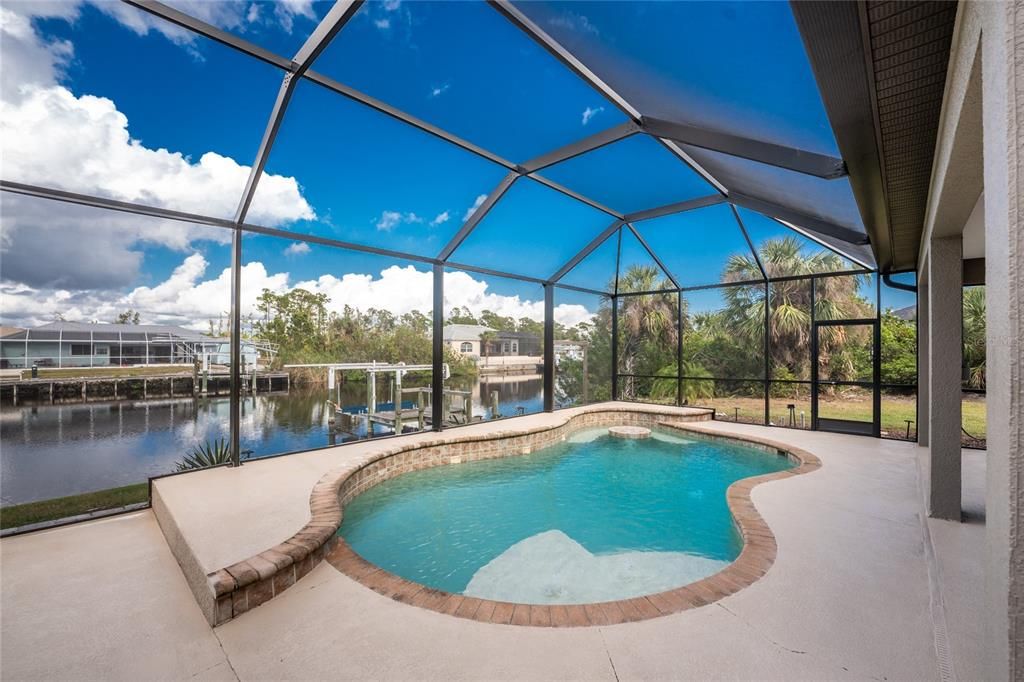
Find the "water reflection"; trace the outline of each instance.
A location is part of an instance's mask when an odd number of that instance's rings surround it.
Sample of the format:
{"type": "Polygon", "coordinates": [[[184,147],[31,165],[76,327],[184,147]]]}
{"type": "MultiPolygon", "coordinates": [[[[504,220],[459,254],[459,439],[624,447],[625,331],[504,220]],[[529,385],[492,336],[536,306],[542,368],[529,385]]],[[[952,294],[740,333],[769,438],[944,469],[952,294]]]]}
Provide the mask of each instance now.
{"type": "MultiPolygon", "coordinates": [[[[218,438],[228,438],[230,400],[222,397],[202,399],[188,398],[98,403],[4,407],[0,410],[0,503],[4,506],[143,482],[149,477],[172,471],[175,463],[194,446],[218,438]]],[[[326,387],[245,397],[241,407],[241,445],[256,457],[327,446],[331,441],[326,387]]],[[[491,391],[498,391],[498,412],[504,417],[540,411],[543,407],[542,380],[538,377],[508,377],[470,381],[449,380],[447,388],[472,391],[475,415],[491,418],[491,391]]],[[[365,411],[366,385],[350,384],[341,389],[342,404],[348,412],[365,411]]],[[[353,435],[337,434],[336,443],[366,436],[361,425],[353,435]]],[[[377,389],[382,403],[393,398],[388,392],[377,389]]]]}

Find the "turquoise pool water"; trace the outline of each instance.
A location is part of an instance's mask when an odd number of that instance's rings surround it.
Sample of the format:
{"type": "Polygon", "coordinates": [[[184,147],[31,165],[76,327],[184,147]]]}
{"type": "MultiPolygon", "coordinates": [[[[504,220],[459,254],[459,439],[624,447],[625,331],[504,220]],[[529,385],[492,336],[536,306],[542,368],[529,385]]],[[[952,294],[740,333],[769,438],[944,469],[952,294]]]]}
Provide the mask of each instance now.
{"type": "Polygon", "coordinates": [[[349,503],[339,532],[362,557],[400,576],[444,591],[522,603],[582,603],[639,596],[692,582],[718,571],[738,556],[743,546],[726,504],[726,489],[735,480],[794,467],[788,458],[745,447],[655,433],[651,439],[632,441],[610,438],[606,428],[575,433],[567,442],[525,456],[445,466],[404,474],[372,488],[349,503]]]}

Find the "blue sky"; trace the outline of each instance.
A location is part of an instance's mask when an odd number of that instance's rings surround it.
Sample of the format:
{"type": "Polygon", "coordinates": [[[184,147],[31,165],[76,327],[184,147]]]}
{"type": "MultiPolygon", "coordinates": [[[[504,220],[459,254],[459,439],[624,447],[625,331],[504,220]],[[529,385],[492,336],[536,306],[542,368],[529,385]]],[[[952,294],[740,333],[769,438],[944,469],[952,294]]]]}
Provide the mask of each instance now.
{"type": "MultiPolygon", "coordinates": [[[[117,2],[71,2],[55,5],[6,3],[4,32],[5,178],[223,217],[232,217],[283,75],[275,68],[117,2]]],[[[368,2],[314,65],[315,69],[518,163],[625,121],[623,114],[492,9],[480,2],[368,2]]],[[[783,142],[834,153],[834,143],[787,4],[613,3],[525,3],[522,8],[603,72],[656,115],[736,127],[783,142]],[[635,76],[618,82],[623,67],[635,76]]],[[[508,171],[494,163],[304,81],[296,89],[257,192],[249,220],[263,225],[434,257],[508,171]]],[[[221,308],[221,281],[229,260],[225,232],[122,215],[106,215],[7,197],[5,258],[31,257],[43,242],[71,245],[4,286],[20,288],[6,318],[59,313],[62,291],[73,292],[81,316],[110,305],[146,302],[154,319],[221,308]],[[91,239],[96,257],[73,255],[73,245],[91,239]],[[207,304],[185,291],[206,290],[207,304]]],[[[452,261],[547,278],[612,221],[612,217],[523,177],[456,252],[452,261]]],[[[709,185],[649,137],[636,136],[548,169],[546,176],[624,213],[713,193],[709,185]]],[[[288,57],[298,49],[331,3],[203,2],[176,0],[173,5],[288,57]]],[[[247,238],[244,259],[253,289],[267,284],[284,287],[357,272],[376,278],[397,263],[364,254],[247,238]]],[[[697,216],[652,221],[637,226],[684,285],[718,282],[727,247],[740,246],[733,227],[708,222],[682,243],[676,234],[697,216]]],[[[483,302],[478,285],[486,279],[489,304],[530,312],[539,295],[539,286],[471,274],[458,296],[483,302]]],[[[615,275],[610,242],[567,277],[567,283],[602,288],[615,275]]],[[[623,265],[649,258],[628,236],[623,265]]],[[[593,309],[596,298],[564,294],[593,309]]]]}
{"type": "Polygon", "coordinates": [[[713,128],[741,131],[747,135],[823,153],[838,154],[836,145],[788,2],[607,2],[600,0],[583,0],[576,2],[524,2],[516,5],[647,115],[698,124],[713,128]]]}
{"type": "Polygon", "coordinates": [[[128,118],[132,137],[151,148],[165,148],[196,157],[208,151],[214,151],[249,164],[256,154],[281,78],[279,70],[198,35],[188,49],[152,32],[141,37],[90,5],[83,5],[79,19],[73,22],[57,19],[41,20],[38,25],[42,35],[52,39],[69,40],[74,46],[74,55],[63,80],[77,94],[108,96],[128,118]]]}

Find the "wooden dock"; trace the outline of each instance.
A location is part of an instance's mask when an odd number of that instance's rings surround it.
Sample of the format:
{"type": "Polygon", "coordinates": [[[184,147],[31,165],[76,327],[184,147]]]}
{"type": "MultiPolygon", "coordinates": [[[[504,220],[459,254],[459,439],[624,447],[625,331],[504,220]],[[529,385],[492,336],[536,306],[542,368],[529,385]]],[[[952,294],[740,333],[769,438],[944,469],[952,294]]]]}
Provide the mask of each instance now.
{"type": "MultiPolygon", "coordinates": [[[[393,433],[400,433],[409,429],[416,430],[423,430],[433,426],[431,399],[432,388],[428,387],[400,389],[400,395],[416,395],[415,406],[380,411],[373,402],[368,403],[366,412],[355,413],[336,410],[331,420],[332,432],[353,432],[357,423],[361,421],[365,422],[367,434],[372,437],[375,425],[393,433]]],[[[454,419],[466,424],[474,420],[471,392],[446,389],[442,392],[444,396],[444,412],[446,421],[454,419]]],[[[330,403],[336,408],[336,403],[330,403]]]]}
{"type": "MultiPolygon", "coordinates": [[[[179,373],[160,375],[109,377],[95,376],[67,378],[45,378],[6,380],[0,384],[0,402],[15,405],[26,402],[37,404],[46,403],[89,402],[95,400],[121,400],[195,396],[200,397],[212,397],[230,395],[230,375],[225,372],[209,373],[205,379],[192,373],[179,373]]],[[[286,372],[258,372],[242,374],[242,392],[246,394],[288,390],[290,385],[290,375],[286,372]]]]}

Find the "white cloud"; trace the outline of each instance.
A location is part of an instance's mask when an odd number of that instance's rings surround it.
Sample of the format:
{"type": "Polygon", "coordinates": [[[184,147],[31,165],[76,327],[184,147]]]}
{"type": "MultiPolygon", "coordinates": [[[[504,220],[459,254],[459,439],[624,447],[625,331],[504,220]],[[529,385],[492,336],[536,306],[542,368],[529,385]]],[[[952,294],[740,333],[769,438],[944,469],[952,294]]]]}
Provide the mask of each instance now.
{"type": "Polygon", "coordinates": [[[595,314],[588,310],[585,306],[578,304],[560,304],[555,306],[553,312],[555,321],[567,327],[573,327],[584,322],[589,322],[594,318],[595,314]]]}
{"type": "MultiPolygon", "coordinates": [[[[8,179],[219,217],[233,216],[249,174],[249,167],[214,152],[204,153],[196,163],[179,152],[148,148],[129,134],[128,121],[111,100],[87,95],[77,97],[63,86],[31,87],[23,91],[21,102],[0,101],[0,134],[3,138],[4,177],[8,179]]],[[[294,178],[267,174],[260,179],[258,194],[247,219],[270,226],[315,216],[294,178]]]]}
{"type": "Polygon", "coordinates": [[[289,256],[296,256],[310,253],[311,249],[307,243],[303,242],[294,242],[285,249],[283,253],[289,256]]]}
{"type": "Polygon", "coordinates": [[[142,245],[156,245],[179,252],[194,251],[193,242],[200,240],[217,244],[229,244],[231,235],[229,230],[100,209],[4,193],[0,197],[0,255],[2,280],[37,287],[83,289],[117,289],[139,280],[143,262],[142,245]]]}
{"type": "Polygon", "coordinates": [[[484,202],[487,198],[487,194],[482,194],[477,196],[472,206],[468,208],[463,217],[463,222],[467,221],[473,214],[484,202]]]}
{"type": "MultiPolygon", "coordinates": [[[[32,326],[53,320],[57,313],[72,321],[113,320],[117,314],[129,308],[139,311],[143,323],[168,323],[203,329],[210,319],[218,319],[228,310],[230,297],[230,269],[225,269],[210,279],[204,279],[209,264],[201,254],[193,253],[186,257],[166,280],[153,286],[140,286],[122,294],[94,291],[74,291],[66,289],[38,289],[21,285],[0,285],[0,294],[4,299],[3,319],[6,324],[32,326]]],[[[399,315],[415,310],[426,313],[432,309],[432,273],[409,266],[391,266],[377,273],[348,273],[338,277],[329,273],[313,280],[293,281],[287,272],[269,273],[262,262],[248,262],[242,268],[242,314],[257,315],[256,300],[265,288],[280,293],[297,288],[328,295],[330,310],[340,314],[346,305],[363,310],[371,308],[385,309],[399,315]]],[[[543,320],[543,302],[490,292],[488,283],[464,272],[452,272],[445,275],[445,310],[466,306],[475,316],[489,309],[502,316],[543,320]]],[[[594,317],[582,305],[556,305],[555,320],[571,326],[594,317]]]]}
{"type": "Polygon", "coordinates": [[[483,310],[489,310],[501,316],[509,316],[514,318],[527,317],[541,322],[544,315],[543,300],[532,301],[521,299],[518,295],[514,296],[501,295],[490,291],[488,283],[484,280],[475,279],[472,275],[463,271],[445,273],[444,280],[445,305],[448,310],[454,307],[466,307],[475,315],[479,315],[483,310]]]}
{"type": "Polygon", "coordinates": [[[415,224],[422,223],[423,219],[413,212],[402,213],[397,211],[384,210],[376,224],[377,230],[388,232],[402,224],[415,224]]]}
{"type": "MultiPolygon", "coordinates": [[[[121,295],[108,292],[59,289],[37,289],[21,285],[0,285],[0,293],[4,298],[3,320],[22,326],[32,326],[52,321],[58,314],[70,321],[113,321],[120,312],[129,309],[139,311],[141,322],[151,324],[175,324],[198,329],[206,329],[209,320],[224,317],[230,307],[231,270],[226,268],[211,279],[203,280],[209,264],[200,253],[192,253],[165,280],[153,287],[139,286],[121,295]]],[[[287,273],[268,275],[262,263],[248,263],[242,269],[243,312],[255,312],[256,299],[265,287],[274,291],[286,289],[287,273]]]]}
{"type": "Polygon", "coordinates": [[[446,210],[439,214],[432,220],[429,222],[430,226],[437,226],[446,222],[450,219],[449,211],[446,210]]]}
{"type": "MultiPolygon", "coordinates": [[[[0,63],[4,64],[0,71],[0,99],[11,101],[19,100],[25,87],[37,84],[53,84],[61,76],[74,51],[71,42],[61,40],[46,42],[39,39],[32,26],[31,16],[17,12],[14,8],[25,9],[20,5],[0,5],[0,63]]],[[[39,6],[38,13],[45,8],[39,6]]],[[[73,14],[64,18],[74,18],[73,14]]]]}
{"type": "Polygon", "coordinates": [[[445,83],[439,86],[432,86],[430,93],[431,97],[437,97],[441,95],[450,89],[450,83],[445,83]]]}
{"type": "Polygon", "coordinates": [[[587,16],[566,11],[562,15],[549,19],[549,24],[555,26],[568,29],[580,33],[587,33],[596,36],[600,35],[599,29],[591,22],[587,16]]]}
{"type": "MultiPolygon", "coordinates": [[[[3,260],[0,315],[5,322],[29,326],[51,321],[58,313],[68,320],[111,320],[126,308],[139,309],[143,322],[180,324],[204,329],[207,320],[221,317],[229,306],[230,270],[208,275],[208,260],[194,248],[197,241],[227,245],[230,231],[13,195],[0,194],[0,256],[3,260]],[[189,254],[164,282],[126,289],[144,278],[147,243],[189,254]]],[[[76,3],[7,3],[0,7],[0,77],[0,127],[4,178],[215,216],[233,216],[250,168],[210,150],[195,160],[173,150],[149,148],[130,136],[128,119],[110,99],[75,93],[58,83],[74,51],[70,42],[46,42],[32,29],[31,18],[45,16],[73,19],[79,10],[76,3]]],[[[337,311],[347,304],[401,311],[431,309],[432,274],[393,266],[379,274],[327,275],[300,285],[328,292],[337,311]]],[[[294,177],[263,176],[248,219],[270,226],[316,217],[294,177]]],[[[485,308],[506,316],[543,318],[543,303],[490,293],[486,283],[463,274],[445,288],[451,305],[466,306],[478,314],[485,308]]],[[[175,5],[224,28],[237,28],[241,23],[268,20],[242,3],[176,1],[175,5]]],[[[255,299],[264,288],[280,292],[293,287],[288,272],[270,274],[261,262],[243,266],[243,313],[255,312],[255,299]]],[[[100,7],[140,35],[154,29],[179,44],[188,45],[191,36],[120,3],[99,3],[100,7]]],[[[400,223],[424,223],[416,213],[383,212],[378,227],[390,230],[400,223]]],[[[313,17],[309,0],[292,0],[275,6],[275,14],[313,17]]],[[[555,314],[572,320],[587,313],[560,305],[555,314]]],[[[467,217],[487,199],[480,194],[467,217]]],[[[432,220],[438,224],[450,216],[447,210],[432,220]]],[[[398,1],[386,3],[387,12],[399,9],[398,1]]],[[[303,244],[290,248],[293,253],[303,252],[303,244]]]]}
{"type": "MultiPolygon", "coordinates": [[[[222,29],[245,33],[255,26],[275,25],[288,34],[293,32],[295,19],[300,16],[314,23],[317,18],[312,6],[312,0],[278,0],[272,4],[273,10],[272,16],[264,14],[256,3],[245,0],[172,0],[167,3],[179,10],[222,29]]],[[[121,2],[113,2],[109,0],[89,0],[93,5],[138,35],[145,35],[152,31],[179,45],[193,47],[198,43],[196,34],[121,2]]]]}
{"type": "MultiPolygon", "coordinates": [[[[47,43],[32,29],[31,18],[45,16],[75,19],[78,9],[76,3],[5,3],[0,9],[0,55],[3,86],[0,96],[0,154],[3,178],[106,197],[222,217],[233,217],[250,168],[215,152],[202,153],[198,161],[171,150],[149,148],[130,136],[128,119],[110,99],[86,95],[78,96],[57,82],[73,49],[68,43],[47,43]]],[[[138,280],[143,258],[140,244],[154,244],[179,251],[194,250],[194,240],[226,243],[231,235],[225,230],[6,194],[0,195],[0,255],[3,259],[3,280],[31,287],[82,289],[116,289],[138,280]]],[[[252,222],[273,226],[316,217],[294,178],[265,174],[248,215],[252,222]]]]}
{"type": "Polygon", "coordinates": [[[592,118],[604,111],[604,106],[599,106],[595,108],[588,107],[582,112],[582,125],[586,126],[592,118]]]}
{"type": "Polygon", "coordinates": [[[317,17],[313,9],[313,0],[280,0],[274,4],[274,16],[285,31],[289,33],[293,32],[294,19],[297,17],[303,17],[314,22],[318,21],[317,17]]]}
{"type": "MultiPolygon", "coordinates": [[[[75,4],[42,5],[17,3],[0,7],[0,55],[3,59],[3,89],[0,93],[0,135],[2,139],[3,175],[6,179],[220,217],[233,217],[249,174],[249,167],[210,150],[196,161],[172,150],[149,148],[130,136],[128,119],[110,99],[88,95],[77,96],[57,82],[73,49],[68,43],[47,43],[31,28],[31,17],[63,10],[65,18],[75,18],[75,4]],[[23,14],[8,9],[16,6],[23,14]]],[[[248,219],[271,226],[316,217],[294,178],[264,174],[248,219]]],[[[124,3],[101,3],[124,5],[129,19],[138,12],[124,3]]]]}
{"type": "MultiPolygon", "coordinates": [[[[432,309],[432,272],[419,270],[412,265],[402,266],[387,267],[376,276],[371,274],[349,273],[339,278],[332,275],[324,275],[315,280],[297,282],[294,287],[326,294],[330,300],[329,308],[340,314],[346,305],[364,310],[372,307],[389,310],[397,316],[414,310],[426,312],[432,309]]],[[[486,310],[516,319],[526,317],[539,321],[543,320],[543,299],[530,301],[517,296],[503,295],[490,291],[488,283],[465,272],[447,272],[444,277],[445,308],[466,307],[476,316],[486,310]]],[[[582,305],[564,304],[555,307],[555,320],[571,326],[590,319],[594,316],[582,305]]]]}
{"type": "Polygon", "coordinates": [[[402,0],[386,0],[382,2],[371,2],[365,3],[360,11],[366,13],[375,27],[382,32],[390,32],[392,28],[409,28],[411,23],[411,16],[407,9],[401,9],[402,0]]]}

